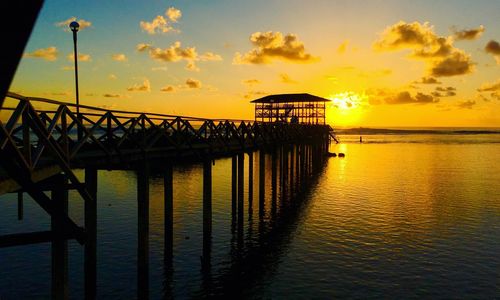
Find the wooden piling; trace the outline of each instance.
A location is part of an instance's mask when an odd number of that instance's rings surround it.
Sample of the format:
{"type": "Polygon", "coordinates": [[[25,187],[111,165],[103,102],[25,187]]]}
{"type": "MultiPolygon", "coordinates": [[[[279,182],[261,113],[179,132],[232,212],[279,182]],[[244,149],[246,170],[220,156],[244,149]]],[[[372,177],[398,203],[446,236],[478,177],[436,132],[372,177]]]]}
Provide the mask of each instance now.
{"type": "Polygon", "coordinates": [[[259,215],[262,215],[264,211],[265,205],[265,153],[263,149],[261,149],[259,153],[259,215]]]}
{"type": "Polygon", "coordinates": [[[66,188],[67,179],[61,174],[55,176],[56,187],[51,191],[51,195],[54,209],[51,219],[51,228],[53,235],[51,256],[52,254],[52,299],[69,299],[68,278],[68,248],[67,241],[64,237],[65,233],[63,218],[68,216],[68,192],[66,188]]]}
{"type": "Polygon", "coordinates": [[[97,185],[98,173],[96,168],[88,167],[85,170],[85,182],[86,188],[93,201],[86,200],[84,206],[84,219],[86,234],[87,232],[84,249],[84,275],[85,295],[85,299],[96,299],[96,294],[97,272],[96,266],[97,260],[96,248],[97,240],[97,185]]]}
{"type": "Polygon", "coordinates": [[[205,267],[210,266],[211,252],[212,226],[212,165],[210,159],[205,159],[203,163],[203,247],[202,266],[205,267]]]}
{"type": "Polygon", "coordinates": [[[237,156],[233,154],[232,158],[232,162],[231,173],[232,174],[231,179],[231,185],[232,199],[231,197],[232,203],[232,216],[236,216],[237,202],[237,156]]]}
{"type": "Polygon", "coordinates": [[[166,262],[171,262],[173,255],[173,168],[171,163],[167,163],[163,174],[164,178],[164,242],[164,258],[166,262]]]}
{"type": "Polygon", "coordinates": [[[244,204],[244,153],[240,153],[237,158],[238,158],[238,190],[238,204],[237,202],[238,210],[238,224],[239,226],[243,224],[244,204]]]}
{"type": "Polygon", "coordinates": [[[253,152],[249,152],[248,155],[249,160],[248,163],[248,209],[250,215],[252,212],[253,206],[252,208],[253,202],[253,152]]]}
{"type": "Polygon", "coordinates": [[[22,220],[24,215],[24,201],[23,192],[21,191],[19,192],[18,193],[18,220],[22,220]]]}
{"type": "Polygon", "coordinates": [[[149,169],[145,161],[144,165],[140,167],[137,173],[137,194],[138,226],[138,248],[137,253],[138,257],[137,262],[137,293],[138,299],[149,299],[149,169]]]}

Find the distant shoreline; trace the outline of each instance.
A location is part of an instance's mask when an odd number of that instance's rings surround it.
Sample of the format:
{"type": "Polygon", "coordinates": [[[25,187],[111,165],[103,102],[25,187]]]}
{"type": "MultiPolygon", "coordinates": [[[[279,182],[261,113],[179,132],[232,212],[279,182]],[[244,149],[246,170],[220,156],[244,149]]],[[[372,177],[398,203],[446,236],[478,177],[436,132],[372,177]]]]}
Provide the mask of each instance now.
{"type": "Polygon", "coordinates": [[[335,128],[336,134],[353,135],[365,135],[388,134],[453,134],[461,135],[472,134],[500,134],[500,128],[490,128],[492,129],[478,128],[477,129],[471,128],[464,129],[462,128],[451,128],[421,129],[416,128],[414,129],[404,129],[382,128],[370,128],[360,127],[358,128],[335,128]]]}

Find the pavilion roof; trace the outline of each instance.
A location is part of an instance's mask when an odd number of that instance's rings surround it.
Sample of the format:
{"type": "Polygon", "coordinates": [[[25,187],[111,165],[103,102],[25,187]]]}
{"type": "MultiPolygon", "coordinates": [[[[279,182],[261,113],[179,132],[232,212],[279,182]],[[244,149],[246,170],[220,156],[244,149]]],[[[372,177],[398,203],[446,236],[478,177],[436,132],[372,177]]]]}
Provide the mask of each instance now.
{"type": "Polygon", "coordinates": [[[251,103],[274,103],[307,102],[327,102],[331,101],[331,100],[316,96],[306,93],[294,93],[292,94],[280,94],[270,95],[257,99],[251,101],[251,103]]]}

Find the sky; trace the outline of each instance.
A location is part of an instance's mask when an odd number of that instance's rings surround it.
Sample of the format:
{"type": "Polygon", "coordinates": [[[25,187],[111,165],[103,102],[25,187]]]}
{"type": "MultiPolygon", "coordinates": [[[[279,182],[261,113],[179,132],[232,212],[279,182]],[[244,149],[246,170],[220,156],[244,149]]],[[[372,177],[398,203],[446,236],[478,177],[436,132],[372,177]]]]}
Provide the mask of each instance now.
{"type": "Polygon", "coordinates": [[[333,100],[327,107],[327,122],[333,126],[362,127],[500,127],[500,2],[496,0],[345,1],[327,0],[302,1],[266,0],[243,1],[193,0],[166,1],[162,0],[136,0],[78,1],[45,0],[9,91],[27,96],[40,97],[74,103],[75,93],[72,33],[67,25],[74,20],[80,23],[78,35],[78,60],[80,103],[110,109],[151,112],[212,118],[253,119],[254,110],[250,101],[271,94],[294,93],[308,93],[333,100]]]}

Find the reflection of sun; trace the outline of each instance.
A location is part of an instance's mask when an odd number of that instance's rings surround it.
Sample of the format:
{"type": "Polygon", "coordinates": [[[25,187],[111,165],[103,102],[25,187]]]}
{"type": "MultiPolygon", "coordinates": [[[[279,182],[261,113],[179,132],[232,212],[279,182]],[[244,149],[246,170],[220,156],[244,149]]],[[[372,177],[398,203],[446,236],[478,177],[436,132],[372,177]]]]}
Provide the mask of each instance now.
{"type": "Polygon", "coordinates": [[[357,124],[362,114],[362,105],[366,97],[365,95],[361,95],[353,92],[348,91],[330,95],[328,98],[332,100],[330,104],[328,117],[328,121],[337,125],[346,126],[353,125],[357,124]]]}

